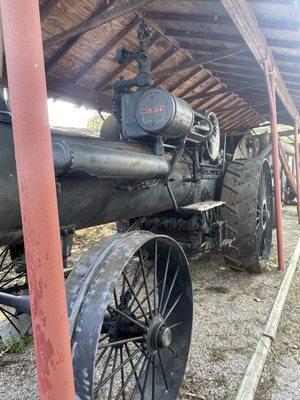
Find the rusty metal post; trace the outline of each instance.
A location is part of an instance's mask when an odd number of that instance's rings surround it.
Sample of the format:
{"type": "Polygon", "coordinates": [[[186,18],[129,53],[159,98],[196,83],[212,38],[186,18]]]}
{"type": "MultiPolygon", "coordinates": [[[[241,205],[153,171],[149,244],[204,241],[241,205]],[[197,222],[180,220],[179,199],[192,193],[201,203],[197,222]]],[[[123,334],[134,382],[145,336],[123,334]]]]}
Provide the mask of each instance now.
{"type": "Polygon", "coordinates": [[[278,261],[280,271],[285,271],[285,252],[284,247],[283,224],[282,213],[281,190],[281,185],[279,163],[279,140],[277,126],[277,113],[276,102],[275,81],[273,73],[269,73],[267,60],[264,60],[263,64],[267,90],[270,105],[271,123],[271,135],[273,155],[273,163],[274,185],[275,208],[276,224],[277,243],[278,261]]]}
{"type": "Polygon", "coordinates": [[[295,143],[295,156],[296,172],[297,192],[297,204],[298,218],[298,222],[300,225],[300,164],[299,145],[298,135],[299,133],[299,119],[295,121],[294,141],[295,143]]]}
{"type": "Polygon", "coordinates": [[[19,190],[29,287],[36,359],[39,384],[40,398],[44,400],[74,400],[75,396],[68,325],[66,299],[63,271],[56,192],[50,133],[47,110],[47,97],[39,7],[39,0],[0,0],[1,7],[9,87],[13,121],[13,131],[19,190]]]}

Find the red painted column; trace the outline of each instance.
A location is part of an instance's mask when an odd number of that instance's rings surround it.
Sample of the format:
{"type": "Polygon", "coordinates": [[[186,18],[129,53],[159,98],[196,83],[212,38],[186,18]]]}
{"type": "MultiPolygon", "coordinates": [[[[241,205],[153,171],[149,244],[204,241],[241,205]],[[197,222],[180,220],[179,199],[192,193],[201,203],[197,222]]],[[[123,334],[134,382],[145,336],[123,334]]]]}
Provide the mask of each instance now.
{"type": "Polygon", "coordinates": [[[281,190],[281,185],[279,163],[279,140],[277,126],[277,116],[276,99],[275,82],[273,73],[269,73],[267,61],[264,61],[263,63],[268,95],[270,105],[271,123],[271,135],[273,155],[273,163],[274,185],[275,208],[276,222],[277,245],[279,269],[284,272],[285,268],[285,253],[284,246],[283,223],[282,213],[281,190]]]}
{"type": "Polygon", "coordinates": [[[41,30],[38,0],[0,0],[6,56],[8,79],[13,120],[13,131],[19,190],[29,286],[35,349],[40,396],[44,400],[74,400],[75,398],[68,325],[66,299],[63,271],[55,181],[51,142],[47,110],[47,98],[41,30]]]}
{"type": "Polygon", "coordinates": [[[295,150],[295,156],[296,172],[297,192],[297,202],[298,220],[299,225],[300,223],[300,164],[299,145],[298,135],[299,133],[299,120],[295,120],[295,130],[294,134],[295,150]]]}

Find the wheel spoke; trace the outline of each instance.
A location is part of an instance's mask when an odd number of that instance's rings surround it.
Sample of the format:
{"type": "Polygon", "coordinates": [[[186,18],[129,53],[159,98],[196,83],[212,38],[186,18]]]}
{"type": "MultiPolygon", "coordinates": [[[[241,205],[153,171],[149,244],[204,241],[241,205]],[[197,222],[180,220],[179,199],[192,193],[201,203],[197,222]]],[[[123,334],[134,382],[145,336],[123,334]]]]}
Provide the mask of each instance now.
{"type": "Polygon", "coordinates": [[[149,323],[148,318],[145,313],[142,306],[141,305],[140,301],[137,296],[132,286],[129,281],[127,276],[125,272],[123,270],[123,276],[133,296],[141,311],[144,317],[147,324],[149,323]]]}
{"type": "Polygon", "coordinates": [[[95,361],[95,366],[98,364],[108,349],[109,348],[104,348],[95,361]]]}
{"type": "MultiPolygon", "coordinates": [[[[138,385],[140,393],[141,393],[142,389],[140,384],[138,376],[135,370],[134,365],[132,359],[130,359],[130,361],[131,367],[133,372],[134,370],[134,376],[136,381],[136,385],[138,385]]],[[[130,357],[130,352],[127,344],[125,344],[125,349],[128,357],[130,357]]]]}
{"type": "Polygon", "coordinates": [[[174,324],[170,326],[167,327],[170,329],[172,329],[183,324],[183,322],[181,321],[179,322],[174,324]]]}
{"type": "Polygon", "coordinates": [[[178,357],[177,351],[176,353],[175,350],[171,347],[169,346],[167,349],[176,357],[178,357]]]}
{"type": "Polygon", "coordinates": [[[14,281],[15,280],[19,279],[25,276],[26,274],[27,273],[23,272],[18,275],[3,282],[5,282],[4,284],[0,286],[0,290],[2,289],[10,283],[14,281]]]}
{"type": "Polygon", "coordinates": [[[118,341],[106,343],[98,347],[100,349],[111,347],[113,346],[114,347],[118,346],[132,342],[135,342],[144,340],[144,336],[140,336],[138,337],[130,338],[118,341]]]}
{"type": "MultiPolygon", "coordinates": [[[[142,269],[143,278],[146,294],[147,301],[150,315],[151,319],[152,317],[152,312],[150,298],[149,290],[147,280],[147,278],[148,277],[150,273],[149,272],[148,276],[146,278],[145,268],[142,251],[141,247],[140,249],[140,257],[142,269]]],[[[142,285],[141,286],[142,288],[142,285]]]]}
{"type": "Polygon", "coordinates": [[[110,306],[108,306],[109,309],[115,312],[116,312],[124,317],[124,318],[138,326],[144,330],[146,329],[145,326],[134,319],[132,318],[128,315],[117,308],[114,308],[110,306]]]}
{"type": "Polygon", "coordinates": [[[114,383],[115,373],[117,358],[117,354],[118,350],[119,349],[115,348],[115,352],[113,364],[112,371],[113,375],[110,383],[110,387],[109,391],[108,400],[112,400],[113,385],[114,383]]]}
{"type": "Polygon", "coordinates": [[[170,289],[165,303],[162,311],[162,315],[164,315],[166,308],[169,302],[170,297],[174,286],[179,272],[179,267],[178,267],[175,273],[170,289]]]}
{"type": "MultiPolygon", "coordinates": [[[[109,363],[109,361],[106,365],[103,371],[99,382],[94,391],[95,398],[98,395],[99,391],[102,387],[106,385],[107,382],[122,369],[126,365],[130,362],[130,359],[133,359],[138,352],[142,349],[142,346],[141,346],[135,350],[131,355],[130,358],[128,358],[115,369],[114,373],[112,373],[103,380],[105,374],[109,363]]],[[[108,358],[111,358],[111,353],[112,355],[113,348],[111,348],[108,358]]],[[[142,353],[142,357],[144,356],[142,353]]]]}
{"type": "Polygon", "coordinates": [[[150,369],[151,361],[152,360],[148,359],[147,367],[146,368],[146,372],[144,380],[143,390],[142,391],[141,400],[144,400],[145,396],[145,394],[147,386],[148,378],[150,369]]]}
{"type": "Polygon", "coordinates": [[[4,309],[1,307],[0,306],[0,311],[2,312],[5,317],[16,330],[19,334],[21,334],[20,330],[18,328],[15,324],[11,319],[9,316],[10,315],[15,318],[18,319],[18,318],[8,311],[4,309]]]}
{"type": "Polygon", "coordinates": [[[168,273],[170,258],[171,251],[171,247],[169,247],[168,255],[167,260],[167,261],[165,269],[165,273],[164,277],[163,286],[161,294],[161,296],[159,304],[159,313],[161,313],[162,305],[163,300],[165,291],[167,277],[168,273]]]}
{"type": "MultiPolygon", "coordinates": [[[[143,304],[147,301],[147,296],[141,301],[140,302],[141,306],[143,304]]],[[[153,288],[149,293],[149,298],[150,300],[150,296],[153,294],[154,290],[153,288]]],[[[139,306],[138,306],[133,310],[132,311],[133,314],[138,310],[139,306]]],[[[160,284],[161,284],[163,280],[162,279],[159,283],[158,281],[158,286],[160,286],[160,284]]]]}
{"type": "Polygon", "coordinates": [[[156,373],[155,358],[156,354],[153,355],[152,372],[152,400],[155,400],[155,381],[156,373]]]}
{"type": "Polygon", "coordinates": [[[1,252],[0,257],[1,260],[0,265],[0,271],[2,267],[4,262],[5,262],[5,260],[9,250],[8,246],[7,248],[3,248],[5,249],[1,252]]]}
{"type": "Polygon", "coordinates": [[[145,357],[143,353],[138,360],[134,368],[129,375],[126,380],[124,385],[121,389],[117,395],[115,400],[119,400],[125,389],[130,381],[132,377],[136,372],[137,369],[141,362],[145,357]]]}
{"type": "Polygon", "coordinates": [[[166,390],[168,390],[168,386],[165,370],[163,362],[160,351],[158,351],[158,355],[161,368],[163,375],[164,380],[166,388],[166,390]]]}
{"type": "MultiPolygon", "coordinates": [[[[121,384],[122,386],[120,387],[124,387],[125,382],[124,373],[124,368],[122,367],[120,371],[121,371],[121,384]]],[[[123,346],[121,346],[120,349],[120,361],[122,365],[124,361],[123,358],[123,346]]],[[[122,394],[122,399],[125,400],[125,395],[124,390],[122,394]]]]}
{"type": "Polygon", "coordinates": [[[156,306],[157,300],[156,295],[157,297],[157,263],[158,251],[157,246],[158,248],[158,241],[156,237],[155,242],[155,249],[154,266],[154,275],[153,279],[154,293],[154,315],[158,314],[157,313],[157,309],[156,306]]]}
{"type": "Polygon", "coordinates": [[[171,314],[174,309],[178,303],[181,299],[183,295],[183,291],[182,293],[180,293],[178,297],[176,299],[172,306],[165,317],[164,318],[163,323],[165,323],[165,322],[171,314]]]}

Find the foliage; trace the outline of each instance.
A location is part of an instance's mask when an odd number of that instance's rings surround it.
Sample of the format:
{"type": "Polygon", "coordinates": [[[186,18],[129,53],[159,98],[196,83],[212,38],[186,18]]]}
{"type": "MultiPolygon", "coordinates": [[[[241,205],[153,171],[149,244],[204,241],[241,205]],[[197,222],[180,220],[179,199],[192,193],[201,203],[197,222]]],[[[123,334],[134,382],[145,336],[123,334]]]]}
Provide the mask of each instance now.
{"type": "Polygon", "coordinates": [[[11,339],[9,343],[6,346],[5,352],[9,353],[13,353],[18,354],[23,353],[28,346],[28,345],[32,343],[32,338],[30,335],[26,335],[20,338],[15,338],[11,339]]]}
{"type": "Polygon", "coordinates": [[[89,119],[87,122],[87,128],[99,132],[103,123],[103,120],[107,118],[110,115],[107,113],[100,113],[102,114],[102,118],[98,112],[96,113],[95,111],[95,115],[89,118],[89,119]]]}

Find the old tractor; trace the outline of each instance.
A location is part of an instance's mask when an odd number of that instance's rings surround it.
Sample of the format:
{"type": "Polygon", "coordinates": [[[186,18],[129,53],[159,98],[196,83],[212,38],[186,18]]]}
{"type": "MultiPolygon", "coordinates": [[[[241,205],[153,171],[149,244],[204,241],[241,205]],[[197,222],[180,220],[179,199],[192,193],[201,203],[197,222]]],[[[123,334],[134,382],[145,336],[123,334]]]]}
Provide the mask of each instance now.
{"type": "MultiPolygon", "coordinates": [[[[105,120],[99,137],[52,132],[52,138],[64,264],[71,253],[73,235],[76,230],[117,221],[118,233],[105,237],[90,248],[67,275],[66,282],[76,392],[79,399],[148,399],[173,400],[177,398],[187,362],[192,330],[193,308],[192,285],[188,259],[215,251],[223,252],[225,261],[233,268],[256,273],[261,271],[261,260],[269,258],[272,232],[272,182],[268,162],[259,154],[250,158],[236,158],[235,152],[236,141],[225,141],[220,134],[217,116],[213,113],[193,109],[186,102],[154,84],[148,52],[149,31],[142,22],[138,32],[140,46],[136,51],[118,50],[117,57],[119,62],[124,63],[133,58],[138,61],[139,71],[135,79],[118,81],[114,86],[114,115],[105,120]]],[[[16,171],[11,120],[11,116],[2,100],[0,116],[0,244],[2,248],[0,264],[0,309],[13,325],[20,314],[30,312],[16,171]]]]}

